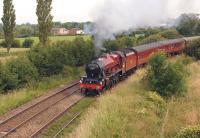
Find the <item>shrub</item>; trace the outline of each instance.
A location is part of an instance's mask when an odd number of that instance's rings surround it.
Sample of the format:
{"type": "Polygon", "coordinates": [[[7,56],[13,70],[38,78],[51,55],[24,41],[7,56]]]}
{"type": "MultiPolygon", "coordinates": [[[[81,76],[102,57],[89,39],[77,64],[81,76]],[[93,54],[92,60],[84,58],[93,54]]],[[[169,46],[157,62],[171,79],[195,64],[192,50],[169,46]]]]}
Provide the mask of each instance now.
{"type": "Polygon", "coordinates": [[[163,37],[169,39],[175,39],[183,37],[178,33],[179,32],[175,29],[170,29],[165,31],[164,31],[160,33],[159,34],[163,37]]]}
{"type": "Polygon", "coordinates": [[[140,41],[140,44],[146,44],[156,42],[165,40],[166,39],[159,34],[154,34],[156,35],[152,35],[148,37],[147,37],[140,41]]]}
{"type": "Polygon", "coordinates": [[[152,56],[151,57],[149,61],[149,67],[147,73],[146,78],[150,87],[151,88],[159,93],[160,95],[165,96],[169,96],[177,94],[179,94],[184,91],[185,87],[185,83],[184,67],[182,63],[183,62],[178,61],[174,63],[169,62],[165,53],[160,52],[158,53],[157,53],[152,56]]]}
{"type": "Polygon", "coordinates": [[[14,48],[20,48],[21,46],[20,41],[18,40],[14,40],[14,41],[11,47],[14,48]]]}
{"type": "Polygon", "coordinates": [[[36,46],[38,47],[35,47],[29,51],[28,56],[29,60],[36,66],[38,70],[40,75],[43,76],[47,76],[60,73],[62,70],[64,66],[64,62],[65,58],[63,51],[59,48],[54,46],[44,47],[36,46]]]}
{"type": "Polygon", "coordinates": [[[68,66],[64,66],[62,73],[64,76],[69,76],[74,74],[73,68],[68,66]]]}
{"type": "Polygon", "coordinates": [[[0,65],[0,93],[4,93],[8,91],[9,90],[11,90],[17,88],[18,84],[17,74],[10,72],[10,70],[9,70],[4,66],[0,65]]]}
{"type": "MultiPolygon", "coordinates": [[[[14,40],[11,46],[11,48],[20,48],[21,46],[20,41],[18,40],[14,40]]],[[[0,44],[1,47],[6,48],[7,46],[5,41],[2,41],[0,44]]]]}
{"type": "Polygon", "coordinates": [[[197,39],[195,40],[190,43],[189,44],[185,49],[184,51],[186,54],[199,60],[200,58],[200,39],[197,39]]]}
{"type": "Polygon", "coordinates": [[[200,136],[200,126],[195,126],[193,127],[185,128],[180,131],[176,138],[199,138],[200,136]]]}
{"type": "Polygon", "coordinates": [[[9,63],[6,63],[7,70],[8,70],[12,73],[17,75],[18,83],[18,85],[22,86],[23,85],[28,83],[32,81],[34,81],[38,79],[38,72],[36,68],[27,58],[28,57],[20,57],[18,58],[13,60],[8,62],[9,63]]]}
{"type": "Polygon", "coordinates": [[[34,40],[32,39],[25,39],[22,45],[24,48],[29,48],[33,46],[34,40]]]}

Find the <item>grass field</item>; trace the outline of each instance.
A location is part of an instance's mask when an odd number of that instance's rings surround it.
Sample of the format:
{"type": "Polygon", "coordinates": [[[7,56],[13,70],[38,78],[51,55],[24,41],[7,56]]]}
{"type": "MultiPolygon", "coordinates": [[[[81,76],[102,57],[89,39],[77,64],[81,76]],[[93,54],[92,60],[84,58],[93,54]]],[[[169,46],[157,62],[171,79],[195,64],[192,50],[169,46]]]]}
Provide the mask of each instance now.
{"type": "Polygon", "coordinates": [[[90,107],[84,118],[81,122],[79,126],[71,133],[69,137],[84,138],[91,138],[114,137],[118,137],[151,138],[171,138],[176,136],[179,131],[183,128],[196,125],[200,123],[200,116],[199,118],[200,110],[200,87],[199,83],[200,79],[200,63],[193,63],[187,67],[190,72],[190,76],[187,81],[188,88],[188,92],[182,97],[174,97],[170,99],[164,99],[154,92],[148,91],[142,81],[141,81],[145,73],[145,70],[141,70],[137,71],[135,75],[131,76],[127,81],[123,82],[114,88],[103,96],[98,99],[94,107],[90,107]]]}
{"type": "MultiPolygon", "coordinates": [[[[55,42],[56,41],[69,40],[70,41],[74,40],[77,36],[51,36],[49,37],[51,41],[55,42]]],[[[37,44],[39,42],[39,38],[37,37],[29,37],[25,38],[15,38],[20,41],[21,45],[22,44],[24,40],[28,38],[33,39],[35,44],[37,44]]],[[[91,36],[87,35],[85,36],[79,36],[82,37],[86,40],[92,39],[91,38],[91,36]]],[[[2,39],[0,39],[0,42],[4,40],[2,39]]]]}

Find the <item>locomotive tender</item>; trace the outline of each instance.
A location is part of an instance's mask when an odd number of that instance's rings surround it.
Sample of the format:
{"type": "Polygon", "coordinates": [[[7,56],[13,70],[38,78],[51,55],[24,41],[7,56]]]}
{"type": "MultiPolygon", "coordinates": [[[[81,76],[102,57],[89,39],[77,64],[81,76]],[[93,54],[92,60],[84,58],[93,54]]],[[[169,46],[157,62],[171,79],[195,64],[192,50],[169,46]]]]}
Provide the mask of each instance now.
{"type": "Polygon", "coordinates": [[[169,40],[153,43],[139,46],[131,48],[127,48],[122,50],[104,54],[96,60],[93,61],[87,65],[86,66],[85,70],[86,72],[86,76],[82,77],[80,81],[80,84],[81,92],[86,95],[91,94],[101,94],[105,89],[109,89],[123,78],[134,72],[138,67],[145,65],[148,61],[151,55],[156,52],[161,50],[165,52],[170,55],[182,53],[184,49],[188,42],[193,40],[194,39],[199,38],[197,37],[191,37],[187,38],[184,38],[169,40]]]}

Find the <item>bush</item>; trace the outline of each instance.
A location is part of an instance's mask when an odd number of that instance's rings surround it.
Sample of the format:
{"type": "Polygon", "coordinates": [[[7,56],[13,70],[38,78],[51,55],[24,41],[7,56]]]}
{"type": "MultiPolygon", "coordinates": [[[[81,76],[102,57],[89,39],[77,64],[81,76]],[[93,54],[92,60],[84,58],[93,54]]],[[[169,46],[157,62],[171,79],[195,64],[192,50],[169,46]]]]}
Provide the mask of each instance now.
{"type": "Polygon", "coordinates": [[[26,58],[28,57],[20,57],[18,58],[13,60],[8,62],[9,63],[6,63],[7,70],[8,70],[12,73],[17,75],[18,83],[18,85],[22,86],[23,85],[28,83],[32,81],[36,81],[38,78],[38,73],[37,68],[26,58]]]}
{"type": "Polygon", "coordinates": [[[22,57],[8,61],[6,64],[0,66],[0,91],[3,93],[7,92],[8,90],[12,90],[20,87],[32,81],[34,81],[38,79],[38,73],[36,67],[25,57],[22,57]]]}
{"type": "Polygon", "coordinates": [[[156,42],[165,40],[166,39],[159,34],[154,34],[156,35],[152,35],[148,37],[147,37],[140,41],[140,44],[146,44],[156,42]]]}
{"type": "Polygon", "coordinates": [[[185,128],[179,132],[179,133],[176,138],[199,138],[200,136],[200,126],[195,126],[193,127],[185,128]]]}
{"type": "Polygon", "coordinates": [[[151,88],[159,93],[160,95],[165,96],[169,96],[177,94],[181,94],[185,89],[185,85],[184,64],[183,66],[182,62],[178,61],[174,63],[170,63],[167,59],[167,57],[165,53],[160,52],[158,53],[157,53],[152,56],[151,57],[149,61],[149,67],[147,72],[146,79],[147,80],[150,87],[151,88]]]}
{"type": "Polygon", "coordinates": [[[195,40],[190,43],[189,44],[185,49],[184,51],[186,54],[199,60],[200,58],[200,39],[197,39],[195,40]]]}
{"type": "Polygon", "coordinates": [[[109,53],[111,51],[116,51],[124,48],[128,48],[132,47],[136,45],[136,38],[131,37],[127,36],[122,36],[124,37],[120,37],[115,40],[109,40],[105,41],[103,45],[109,53]]]}
{"type": "Polygon", "coordinates": [[[72,42],[64,41],[58,42],[48,47],[42,47],[38,46],[33,48],[29,51],[28,56],[30,60],[37,68],[41,76],[47,76],[55,74],[61,73],[65,65],[72,66],[81,66],[89,62],[94,56],[94,47],[91,41],[84,41],[83,38],[78,37],[73,41],[72,42]]]}
{"type": "MultiPolygon", "coordinates": [[[[20,48],[21,46],[20,41],[18,40],[14,40],[11,46],[11,48],[20,48]]],[[[2,41],[0,44],[1,47],[6,48],[7,46],[5,41],[2,41]]]]}
{"type": "Polygon", "coordinates": [[[175,39],[183,37],[178,33],[179,32],[175,29],[171,29],[169,30],[164,31],[160,33],[159,34],[163,37],[169,39],[175,39]]]}
{"type": "Polygon", "coordinates": [[[11,90],[17,88],[18,84],[17,74],[10,72],[10,70],[9,70],[4,66],[0,65],[0,93],[4,93],[8,91],[9,90],[11,90]]]}
{"type": "Polygon", "coordinates": [[[29,48],[33,46],[34,40],[32,39],[25,39],[22,45],[24,48],[29,48]]]}
{"type": "Polygon", "coordinates": [[[61,72],[64,66],[63,62],[64,62],[65,59],[63,51],[60,48],[52,46],[47,47],[43,47],[37,46],[39,47],[35,47],[29,51],[28,56],[29,60],[35,65],[39,72],[40,76],[47,76],[59,73],[61,72]]]}

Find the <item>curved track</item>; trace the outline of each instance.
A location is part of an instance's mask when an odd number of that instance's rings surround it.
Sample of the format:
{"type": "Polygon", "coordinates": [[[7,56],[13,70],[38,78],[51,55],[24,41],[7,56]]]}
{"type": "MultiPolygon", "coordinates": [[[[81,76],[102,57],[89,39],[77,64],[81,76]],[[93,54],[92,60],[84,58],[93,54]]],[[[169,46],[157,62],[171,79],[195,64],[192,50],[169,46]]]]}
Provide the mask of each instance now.
{"type": "Polygon", "coordinates": [[[0,123],[0,137],[31,137],[29,136],[34,137],[42,131],[49,124],[62,115],[70,108],[79,101],[84,98],[80,93],[79,83],[77,82],[65,88],[46,98],[27,108],[15,115],[0,123]]]}

